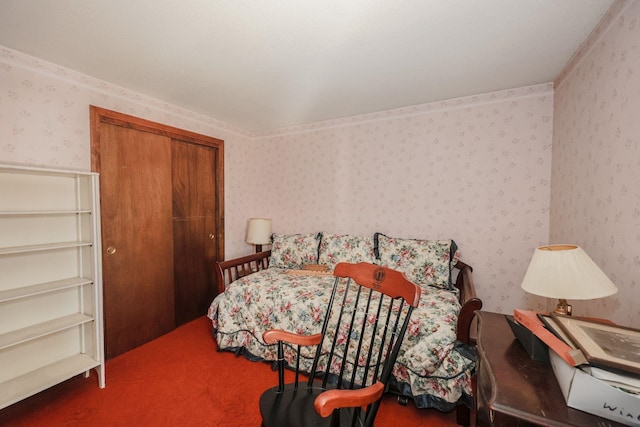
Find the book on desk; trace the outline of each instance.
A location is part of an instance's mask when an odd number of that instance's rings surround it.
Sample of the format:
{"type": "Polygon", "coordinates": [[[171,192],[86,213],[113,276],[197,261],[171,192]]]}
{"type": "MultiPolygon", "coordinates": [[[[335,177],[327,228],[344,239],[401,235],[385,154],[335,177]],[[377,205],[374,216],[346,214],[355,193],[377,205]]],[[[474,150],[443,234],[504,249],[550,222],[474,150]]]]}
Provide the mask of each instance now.
{"type": "Polygon", "coordinates": [[[517,323],[525,327],[533,334],[562,358],[565,362],[571,366],[577,366],[588,362],[582,351],[570,345],[548,329],[538,315],[539,313],[533,311],[516,309],[514,312],[514,318],[517,323]]]}
{"type": "Polygon", "coordinates": [[[640,330],[617,325],[612,322],[605,320],[552,314],[548,315],[533,311],[516,309],[513,316],[514,320],[556,353],[570,366],[588,365],[640,378],[640,330]]]}
{"type": "MultiPolygon", "coordinates": [[[[617,326],[611,322],[598,319],[572,318],[568,319],[563,316],[548,315],[526,310],[514,310],[514,315],[512,319],[507,318],[512,329],[534,360],[546,351],[548,357],[546,361],[550,362],[568,406],[632,426],[640,426],[640,379],[636,364],[640,365],[640,353],[634,345],[640,341],[640,330],[617,326]],[[593,328],[610,333],[617,339],[621,336],[630,339],[623,344],[631,344],[630,347],[615,342],[610,345],[608,358],[594,356],[597,345],[590,346],[578,340],[572,324],[582,324],[586,329],[593,328]],[[531,342],[536,340],[542,349],[532,346],[531,342]],[[524,330],[528,331],[529,335],[522,338],[524,330]]],[[[604,341],[608,342],[605,335],[604,341]]]]}

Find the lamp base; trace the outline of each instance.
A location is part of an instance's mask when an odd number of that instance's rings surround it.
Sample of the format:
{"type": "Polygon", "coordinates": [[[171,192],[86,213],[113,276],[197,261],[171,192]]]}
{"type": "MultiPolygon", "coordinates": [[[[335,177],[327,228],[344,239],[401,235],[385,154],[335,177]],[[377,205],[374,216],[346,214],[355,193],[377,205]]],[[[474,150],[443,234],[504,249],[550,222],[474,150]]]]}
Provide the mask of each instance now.
{"type": "Polygon", "coordinates": [[[565,299],[559,299],[559,301],[556,307],[553,311],[556,314],[566,315],[570,316],[572,313],[572,306],[568,304],[567,300],[565,299]]]}
{"type": "Polygon", "coordinates": [[[526,350],[532,360],[543,362],[549,362],[548,350],[548,346],[542,341],[530,330],[514,320],[513,316],[505,315],[506,320],[511,328],[514,335],[526,350]]]}

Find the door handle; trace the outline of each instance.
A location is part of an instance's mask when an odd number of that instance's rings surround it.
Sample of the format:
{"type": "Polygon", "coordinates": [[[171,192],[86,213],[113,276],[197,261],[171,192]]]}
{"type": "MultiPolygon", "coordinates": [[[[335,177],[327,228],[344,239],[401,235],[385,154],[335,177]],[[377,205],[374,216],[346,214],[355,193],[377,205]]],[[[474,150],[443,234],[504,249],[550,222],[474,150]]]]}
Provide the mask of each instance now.
{"type": "Polygon", "coordinates": [[[108,253],[106,254],[112,255],[116,253],[116,248],[112,246],[109,246],[106,251],[108,253]]]}

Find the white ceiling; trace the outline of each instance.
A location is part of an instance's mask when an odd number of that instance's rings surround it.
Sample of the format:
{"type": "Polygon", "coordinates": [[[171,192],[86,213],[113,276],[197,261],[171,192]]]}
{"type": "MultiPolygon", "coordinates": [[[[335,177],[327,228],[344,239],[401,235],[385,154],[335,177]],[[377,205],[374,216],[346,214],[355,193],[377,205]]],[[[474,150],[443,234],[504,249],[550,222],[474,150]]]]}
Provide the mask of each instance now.
{"type": "Polygon", "coordinates": [[[615,0],[213,0],[0,0],[0,44],[240,127],[255,132],[553,81],[615,0]]]}

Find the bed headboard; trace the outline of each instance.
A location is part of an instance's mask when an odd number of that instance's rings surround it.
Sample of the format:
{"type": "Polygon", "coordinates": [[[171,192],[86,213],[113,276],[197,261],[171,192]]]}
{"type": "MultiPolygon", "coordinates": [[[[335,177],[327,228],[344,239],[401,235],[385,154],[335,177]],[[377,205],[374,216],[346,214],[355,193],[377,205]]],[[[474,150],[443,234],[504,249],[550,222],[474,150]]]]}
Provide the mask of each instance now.
{"type": "Polygon", "coordinates": [[[216,271],[218,287],[219,289],[224,290],[232,282],[251,273],[268,268],[271,252],[270,250],[261,252],[230,260],[224,261],[220,261],[216,263],[216,271]]]}

